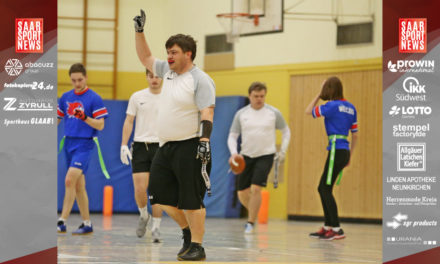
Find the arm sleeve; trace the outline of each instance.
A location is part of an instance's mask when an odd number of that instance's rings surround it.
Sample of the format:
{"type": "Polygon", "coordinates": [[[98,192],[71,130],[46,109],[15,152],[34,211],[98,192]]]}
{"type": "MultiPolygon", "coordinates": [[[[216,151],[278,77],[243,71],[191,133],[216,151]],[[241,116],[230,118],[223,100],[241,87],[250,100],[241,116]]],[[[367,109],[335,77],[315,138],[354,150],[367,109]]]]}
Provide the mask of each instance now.
{"type": "Polygon", "coordinates": [[[57,110],[57,118],[59,119],[63,119],[65,115],[64,102],[64,97],[62,96],[59,101],[58,103],[57,110]]]}
{"type": "Polygon", "coordinates": [[[337,105],[335,105],[330,102],[326,103],[327,104],[317,106],[313,109],[312,114],[314,118],[317,118],[322,116],[326,117],[330,117],[335,111],[335,107],[337,107],[337,105]]]}
{"type": "Polygon", "coordinates": [[[291,135],[289,127],[287,125],[281,130],[282,133],[282,137],[281,152],[286,153],[290,142],[290,139],[291,135]]]}
{"type": "Polygon", "coordinates": [[[215,106],[215,85],[212,79],[208,76],[203,76],[203,77],[195,79],[196,80],[195,97],[195,101],[198,108],[200,110],[204,109],[208,107],[212,107],[215,106]]]}
{"type": "Polygon", "coordinates": [[[228,138],[227,142],[229,150],[231,154],[232,155],[237,154],[237,142],[239,134],[238,133],[230,132],[228,138]]]}
{"type": "Polygon", "coordinates": [[[163,77],[165,74],[165,73],[169,71],[169,66],[167,62],[162,60],[156,59],[155,58],[153,65],[153,71],[154,75],[155,75],[163,79],[163,77]]]}
{"type": "Polygon", "coordinates": [[[134,116],[136,116],[137,111],[136,106],[135,97],[134,99],[134,94],[130,97],[127,108],[126,113],[127,114],[134,116]]]}
{"type": "Polygon", "coordinates": [[[240,111],[235,114],[230,130],[230,134],[231,133],[241,134],[241,127],[240,120],[239,120],[241,112],[240,111]]]}
{"type": "Polygon", "coordinates": [[[280,111],[276,109],[275,110],[275,117],[276,115],[275,128],[278,129],[282,130],[286,127],[287,127],[286,123],[280,111]]]}
{"type": "Polygon", "coordinates": [[[357,117],[357,112],[355,109],[355,112],[353,122],[351,127],[351,131],[352,133],[357,132],[358,132],[358,128],[357,117]]]}
{"type": "Polygon", "coordinates": [[[93,112],[92,117],[95,119],[107,118],[108,117],[108,113],[106,108],[104,105],[102,98],[98,96],[96,96],[93,102],[93,112]]]}

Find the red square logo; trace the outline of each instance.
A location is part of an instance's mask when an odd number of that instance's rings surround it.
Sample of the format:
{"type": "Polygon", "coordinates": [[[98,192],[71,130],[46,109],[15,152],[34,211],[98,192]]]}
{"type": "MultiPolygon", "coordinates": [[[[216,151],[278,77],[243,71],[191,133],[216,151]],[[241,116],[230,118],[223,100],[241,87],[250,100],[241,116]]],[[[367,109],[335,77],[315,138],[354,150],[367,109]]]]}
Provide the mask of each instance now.
{"type": "Polygon", "coordinates": [[[426,18],[399,18],[399,53],[427,53],[427,22],[426,18]]]}
{"type": "Polygon", "coordinates": [[[43,18],[16,18],[15,23],[15,47],[16,53],[43,53],[43,18]]]}

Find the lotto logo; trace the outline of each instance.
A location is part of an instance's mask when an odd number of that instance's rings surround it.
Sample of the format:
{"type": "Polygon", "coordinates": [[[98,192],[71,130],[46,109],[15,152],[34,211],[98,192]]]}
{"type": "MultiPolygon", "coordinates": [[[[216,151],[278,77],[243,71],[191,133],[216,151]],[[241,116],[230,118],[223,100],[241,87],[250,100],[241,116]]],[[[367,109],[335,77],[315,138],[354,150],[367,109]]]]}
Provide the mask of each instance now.
{"type": "Polygon", "coordinates": [[[15,49],[16,53],[43,53],[43,18],[17,18],[15,22],[15,49]]]}
{"type": "Polygon", "coordinates": [[[399,53],[427,53],[427,22],[426,18],[400,18],[399,21],[399,53]]]}

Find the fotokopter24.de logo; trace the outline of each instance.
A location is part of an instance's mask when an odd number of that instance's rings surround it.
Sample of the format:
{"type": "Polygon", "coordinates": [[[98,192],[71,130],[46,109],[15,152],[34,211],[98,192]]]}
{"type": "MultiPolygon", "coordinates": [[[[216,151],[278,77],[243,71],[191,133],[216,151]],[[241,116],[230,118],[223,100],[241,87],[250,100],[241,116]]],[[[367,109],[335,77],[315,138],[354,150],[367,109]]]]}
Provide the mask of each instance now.
{"type": "Polygon", "coordinates": [[[16,53],[43,53],[43,18],[16,18],[15,23],[15,49],[16,53]]]}
{"type": "Polygon", "coordinates": [[[399,53],[427,53],[427,22],[426,18],[399,18],[399,53]]]}

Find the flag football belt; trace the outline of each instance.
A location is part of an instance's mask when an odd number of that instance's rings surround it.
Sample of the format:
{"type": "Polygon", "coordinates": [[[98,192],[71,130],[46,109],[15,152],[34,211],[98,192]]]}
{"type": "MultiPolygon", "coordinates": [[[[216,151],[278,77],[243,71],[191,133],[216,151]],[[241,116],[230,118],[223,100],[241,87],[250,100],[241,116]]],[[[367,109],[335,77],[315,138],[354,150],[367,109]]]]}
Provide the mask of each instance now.
{"type": "MultiPolygon", "coordinates": [[[[330,157],[328,170],[326,182],[327,185],[331,185],[333,172],[334,166],[335,155],[336,147],[336,140],[339,139],[346,139],[346,141],[348,137],[344,135],[331,135],[330,134],[329,139],[331,146],[330,157]]],[[[341,170],[337,177],[337,181],[336,184],[339,185],[342,177],[342,170],[341,170]]]]}
{"type": "MultiPolygon", "coordinates": [[[[98,139],[97,137],[93,137],[93,141],[94,141],[97,147],[98,155],[101,168],[102,172],[106,178],[106,179],[110,179],[110,177],[105,165],[101,150],[98,139]]],[[[59,146],[59,153],[61,152],[64,146],[65,140],[65,135],[61,140],[59,146]]]]}

